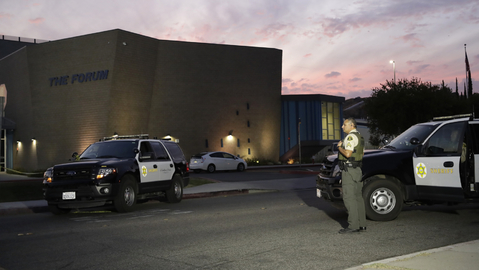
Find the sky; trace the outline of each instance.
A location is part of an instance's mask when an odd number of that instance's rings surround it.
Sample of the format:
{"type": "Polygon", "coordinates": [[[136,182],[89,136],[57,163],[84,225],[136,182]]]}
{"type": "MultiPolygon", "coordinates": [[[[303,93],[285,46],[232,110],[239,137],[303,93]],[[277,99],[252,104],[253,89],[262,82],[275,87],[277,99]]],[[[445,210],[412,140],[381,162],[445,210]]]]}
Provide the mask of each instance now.
{"type": "Polygon", "coordinates": [[[228,0],[0,0],[0,35],[52,41],[115,29],[119,29],[159,39],[272,48],[283,50],[282,94],[319,94],[339,96],[350,98],[371,96],[372,89],[392,80],[395,72],[396,80],[418,78],[425,82],[440,84],[444,81],[451,89],[456,90],[456,77],[459,83],[459,91],[463,92],[466,75],[465,64],[465,43],[472,76],[474,93],[479,93],[479,0],[228,0]]]}

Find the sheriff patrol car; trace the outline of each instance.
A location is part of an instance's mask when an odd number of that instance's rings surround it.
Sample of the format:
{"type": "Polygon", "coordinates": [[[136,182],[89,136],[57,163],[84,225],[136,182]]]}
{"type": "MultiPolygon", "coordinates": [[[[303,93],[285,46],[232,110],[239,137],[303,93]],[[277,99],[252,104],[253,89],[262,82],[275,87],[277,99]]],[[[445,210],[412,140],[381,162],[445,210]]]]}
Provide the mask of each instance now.
{"type": "MultiPolygon", "coordinates": [[[[400,213],[404,205],[439,203],[450,203],[479,202],[479,182],[474,175],[479,168],[479,119],[473,119],[472,114],[434,118],[433,121],[414,125],[379,150],[367,150],[364,155],[363,162],[363,195],[366,208],[366,214],[369,219],[379,221],[386,221],[395,219],[400,213]]],[[[331,201],[342,201],[341,175],[336,154],[327,157],[316,180],[317,195],[331,201]]]]}
{"type": "Polygon", "coordinates": [[[189,182],[189,171],[188,164],[180,147],[177,143],[165,140],[149,139],[147,134],[107,137],[89,146],[81,155],[73,153],[74,161],[69,163],[55,165],[47,170],[44,174],[44,197],[48,204],[50,211],[55,214],[61,214],[68,213],[71,209],[95,207],[107,205],[111,205],[119,212],[125,212],[132,211],[136,203],[165,195],[168,202],[174,203],[182,201],[183,189],[189,182]]]}

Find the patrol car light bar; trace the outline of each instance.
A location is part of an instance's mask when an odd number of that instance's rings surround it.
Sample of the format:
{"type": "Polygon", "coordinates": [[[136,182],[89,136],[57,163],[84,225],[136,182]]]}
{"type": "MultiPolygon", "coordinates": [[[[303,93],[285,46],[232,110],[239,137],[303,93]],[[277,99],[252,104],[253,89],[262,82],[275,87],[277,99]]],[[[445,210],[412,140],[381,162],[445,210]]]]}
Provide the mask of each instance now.
{"type": "Polygon", "coordinates": [[[139,134],[137,135],[121,135],[123,136],[116,135],[109,137],[102,137],[104,138],[99,141],[117,140],[120,139],[132,139],[136,138],[141,139],[147,139],[149,138],[149,134],[139,134]]]}
{"type": "Polygon", "coordinates": [[[472,114],[459,114],[461,115],[447,116],[435,117],[434,116],[433,121],[452,120],[450,119],[466,118],[464,117],[472,118],[472,114]]]}

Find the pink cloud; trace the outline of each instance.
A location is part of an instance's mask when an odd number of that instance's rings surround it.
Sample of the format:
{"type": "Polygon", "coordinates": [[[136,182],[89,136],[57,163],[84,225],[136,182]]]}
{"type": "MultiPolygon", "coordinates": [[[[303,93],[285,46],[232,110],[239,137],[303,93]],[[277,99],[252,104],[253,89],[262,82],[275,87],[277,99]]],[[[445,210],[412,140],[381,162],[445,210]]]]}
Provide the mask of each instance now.
{"type": "Polygon", "coordinates": [[[336,78],[340,76],[341,74],[341,73],[334,71],[332,71],[332,72],[325,75],[326,78],[336,78]]]}
{"type": "Polygon", "coordinates": [[[410,74],[421,74],[424,70],[430,66],[429,64],[424,64],[426,65],[420,65],[413,69],[411,69],[407,72],[410,74]]]}
{"type": "Polygon", "coordinates": [[[255,32],[256,35],[262,36],[262,40],[267,40],[272,38],[281,39],[282,39],[290,34],[289,33],[293,30],[293,26],[289,24],[277,23],[272,23],[274,24],[269,24],[255,32]]]}
{"type": "Polygon", "coordinates": [[[303,56],[304,57],[309,57],[313,55],[310,53],[303,56]]]}
{"type": "Polygon", "coordinates": [[[406,63],[409,65],[413,65],[423,62],[421,61],[407,61],[406,63]]]}
{"type": "Polygon", "coordinates": [[[0,19],[4,19],[3,18],[9,19],[13,17],[13,15],[6,13],[0,13],[0,19]]]}
{"type": "Polygon", "coordinates": [[[355,78],[349,80],[349,82],[354,82],[362,80],[363,79],[359,78],[355,77],[355,78]]]}
{"type": "Polygon", "coordinates": [[[44,18],[38,17],[40,18],[31,19],[27,20],[31,23],[34,24],[40,24],[44,22],[45,20],[44,18]]]}

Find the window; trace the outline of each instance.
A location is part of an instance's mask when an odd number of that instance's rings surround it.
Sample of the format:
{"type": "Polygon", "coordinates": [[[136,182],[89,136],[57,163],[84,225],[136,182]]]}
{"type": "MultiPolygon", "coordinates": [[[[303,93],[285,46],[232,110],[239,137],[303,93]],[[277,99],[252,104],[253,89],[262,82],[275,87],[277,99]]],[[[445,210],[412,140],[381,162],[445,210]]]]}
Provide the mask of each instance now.
{"type": "Polygon", "coordinates": [[[144,161],[148,160],[152,160],[153,158],[154,153],[152,148],[149,142],[145,141],[142,141],[140,147],[140,158],[144,161]]]}
{"type": "Polygon", "coordinates": [[[462,148],[464,123],[460,122],[461,123],[456,123],[445,125],[435,132],[431,137],[427,143],[426,152],[427,155],[460,155],[462,148]]]}
{"type": "Polygon", "coordinates": [[[232,155],[227,153],[222,153],[224,158],[233,159],[234,159],[236,158],[232,155]]]}
{"type": "Polygon", "coordinates": [[[167,153],[164,147],[159,143],[161,142],[151,142],[151,145],[154,151],[155,155],[158,160],[169,160],[168,154],[167,153]]]}
{"type": "Polygon", "coordinates": [[[341,129],[340,108],[340,104],[331,102],[322,102],[321,106],[322,122],[322,140],[337,140],[341,139],[341,129]]]}
{"type": "Polygon", "coordinates": [[[215,158],[221,158],[225,157],[223,155],[223,153],[219,152],[214,153],[210,154],[210,157],[215,158]]]}

